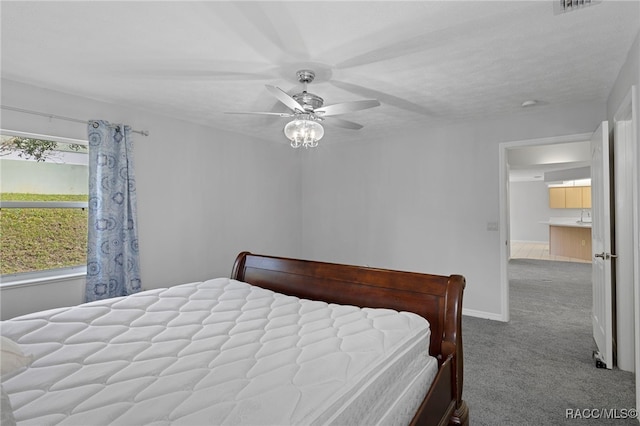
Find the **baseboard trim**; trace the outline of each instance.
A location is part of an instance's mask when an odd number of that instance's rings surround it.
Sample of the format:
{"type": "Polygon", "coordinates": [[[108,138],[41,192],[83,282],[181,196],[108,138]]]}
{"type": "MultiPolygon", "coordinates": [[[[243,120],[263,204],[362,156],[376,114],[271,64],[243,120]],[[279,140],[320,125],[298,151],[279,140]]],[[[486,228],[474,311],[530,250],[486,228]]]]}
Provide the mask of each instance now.
{"type": "Polygon", "coordinates": [[[502,322],[506,322],[502,315],[498,314],[481,311],[470,309],[463,308],[462,313],[463,315],[480,318],[485,319],[493,320],[502,322]]]}

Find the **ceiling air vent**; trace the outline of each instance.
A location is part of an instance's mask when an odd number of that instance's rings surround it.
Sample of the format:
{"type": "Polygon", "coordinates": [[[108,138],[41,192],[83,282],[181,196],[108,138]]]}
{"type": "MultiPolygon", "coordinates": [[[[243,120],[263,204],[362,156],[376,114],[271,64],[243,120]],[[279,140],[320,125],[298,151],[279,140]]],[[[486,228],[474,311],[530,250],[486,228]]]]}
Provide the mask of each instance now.
{"type": "Polygon", "coordinates": [[[600,0],[557,0],[553,2],[554,6],[554,14],[559,14],[572,11],[579,10],[586,7],[598,4],[602,1],[600,0]]]}

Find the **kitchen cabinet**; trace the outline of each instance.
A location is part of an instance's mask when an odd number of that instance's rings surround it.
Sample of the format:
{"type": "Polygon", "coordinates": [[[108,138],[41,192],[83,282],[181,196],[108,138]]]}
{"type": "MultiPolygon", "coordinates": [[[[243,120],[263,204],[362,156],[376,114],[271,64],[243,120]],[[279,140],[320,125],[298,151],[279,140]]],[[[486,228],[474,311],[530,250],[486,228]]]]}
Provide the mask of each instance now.
{"type": "Polygon", "coordinates": [[[583,208],[582,203],[582,187],[565,187],[565,208],[583,208]]]}
{"type": "Polygon", "coordinates": [[[582,189],[582,208],[591,208],[591,188],[592,187],[589,186],[585,187],[581,187],[582,189]]]}
{"type": "Polygon", "coordinates": [[[557,226],[551,225],[549,228],[549,253],[552,255],[585,260],[591,260],[592,252],[591,228],[584,226],[557,226]]]}
{"type": "Polygon", "coordinates": [[[549,208],[565,208],[565,188],[559,187],[550,187],[549,190],[549,208]]]}
{"type": "Polygon", "coordinates": [[[579,187],[549,187],[549,208],[573,208],[577,209],[586,208],[591,208],[591,186],[579,187]]]}

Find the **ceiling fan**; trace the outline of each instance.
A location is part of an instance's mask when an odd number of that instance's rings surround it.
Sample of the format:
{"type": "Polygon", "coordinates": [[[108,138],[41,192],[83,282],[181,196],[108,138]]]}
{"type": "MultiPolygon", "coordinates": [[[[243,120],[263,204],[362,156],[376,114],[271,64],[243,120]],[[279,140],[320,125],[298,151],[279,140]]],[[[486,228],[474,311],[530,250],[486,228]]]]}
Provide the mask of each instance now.
{"type": "Polygon", "coordinates": [[[297,80],[303,84],[303,91],[292,96],[276,86],[265,85],[266,89],[279,101],[289,108],[291,112],[280,113],[276,112],[226,112],[230,114],[249,114],[270,115],[294,119],[285,126],[284,133],[291,142],[291,146],[295,148],[302,146],[306,148],[315,147],[324,134],[324,129],[320,123],[328,117],[332,125],[353,130],[360,130],[363,126],[357,123],[334,117],[338,115],[379,106],[380,102],[374,99],[360,100],[347,102],[324,106],[324,100],[319,96],[307,91],[307,85],[314,80],[315,74],[312,70],[304,69],[296,72],[297,80]]]}

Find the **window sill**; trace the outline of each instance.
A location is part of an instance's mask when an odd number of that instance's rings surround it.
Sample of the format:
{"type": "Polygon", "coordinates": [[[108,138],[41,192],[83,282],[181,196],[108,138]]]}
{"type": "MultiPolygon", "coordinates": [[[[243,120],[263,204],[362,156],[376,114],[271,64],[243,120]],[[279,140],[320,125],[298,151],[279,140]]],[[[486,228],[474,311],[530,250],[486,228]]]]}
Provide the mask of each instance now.
{"type": "Polygon", "coordinates": [[[39,285],[79,278],[86,276],[86,266],[67,268],[17,274],[3,275],[0,278],[0,289],[12,288],[35,285],[39,285]]]}

